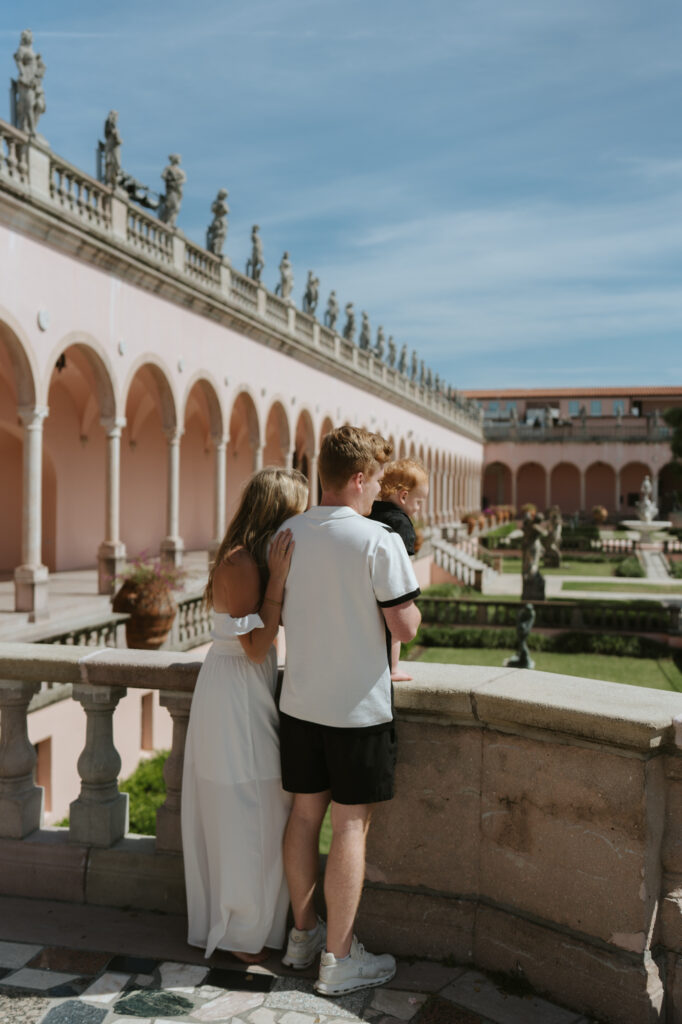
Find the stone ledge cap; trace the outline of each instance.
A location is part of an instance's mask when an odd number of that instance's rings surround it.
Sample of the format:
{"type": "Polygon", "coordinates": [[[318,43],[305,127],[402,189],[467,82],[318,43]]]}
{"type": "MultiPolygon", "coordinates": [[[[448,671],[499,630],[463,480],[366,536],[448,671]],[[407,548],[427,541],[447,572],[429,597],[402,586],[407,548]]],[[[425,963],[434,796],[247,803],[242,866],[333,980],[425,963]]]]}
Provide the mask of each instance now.
{"type": "Polygon", "coordinates": [[[193,692],[203,659],[192,652],[131,650],[127,649],[101,648],[93,650],[93,656],[84,658],[80,665],[82,681],[94,685],[100,685],[185,692],[193,692]]]}

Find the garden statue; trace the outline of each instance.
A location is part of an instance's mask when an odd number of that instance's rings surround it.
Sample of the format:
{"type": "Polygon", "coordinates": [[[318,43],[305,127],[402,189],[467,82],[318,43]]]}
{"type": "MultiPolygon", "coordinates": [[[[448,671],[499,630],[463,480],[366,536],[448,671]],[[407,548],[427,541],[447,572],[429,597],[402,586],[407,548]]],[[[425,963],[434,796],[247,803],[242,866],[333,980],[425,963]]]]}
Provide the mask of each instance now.
{"type": "Polygon", "coordinates": [[[398,369],[401,374],[405,375],[407,370],[408,356],[408,352],[407,345],[403,344],[401,348],[399,357],[398,362],[398,369]]]}
{"type": "Polygon", "coordinates": [[[283,300],[291,301],[291,294],[293,290],[294,277],[288,251],[285,251],[279,266],[280,280],[275,288],[275,294],[280,295],[283,300]]]}
{"type": "Polygon", "coordinates": [[[117,185],[122,174],[121,155],[122,139],[119,132],[117,123],[118,111],[111,110],[105,122],[103,150],[103,179],[105,183],[113,187],[117,185]]]}
{"type": "Polygon", "coordinates": [[[252,228],[251,238],[252,242],[252,253],[246,264],[246,274],[253,280],[257,282],[261,281],[261,275],[265,265],[264,263],[262,241],[259,235],[259,227],[256,223],[252,228]]]}
{"type": "Polygon", "coordinates": [[[555,505],[550,508],[547,529],[541,538],[544,551],[543,554],[543,564],[548,567],[555,568],[559,568],[561,564],[561,556],[560,549],[563,521],[561,511],[559,506],[555,505]]]}
{"type": "Polygon", "coordinates": [[[302,303],[302,308],[304,312],[309,314],[314,315],[317,307],[319,296],[319,278],[317,278],[311,269],[308,273],[308,277],[302,303]]]}
{"type": "Polygon", "coordinates": [[[385,346],[385,340],[383,327],[379,325],[374,352],[375,355],[378,360],[383,361],[385,346]]]}
{"type": "Polygon", "coordinates": [[[365,350],[369,350],[371,343],[371,329],[368,315],[364,310],[362,313],[362,320],[360,334],[358,344],[360,349],[365,350]]]}
{"type": "Polygon", "coordinates": [[[526,511],[522,524],[523,536],[521,543],[522,557],[522,600],[545,600],[545,582],[539,570],[539,565],[542,552],[542,538],[546,531],[541,526],[542,516],[526,511]]]}
{"type": "Polygon", "coordinates": [[[183,188],[186,181],[186,174],[180,167],[181,158],[179,154],[169,154],[169,163],[161,175],[166,184],[166,190],[160,201],[158,215],[160,220],[171,227],[175,227],[182,200],[183,188]]]}
{"type": "Polygon", "coordinates": [[[335,328],[339,313],[339,307],[335,291],[332,290],[329,296],[326,310],[324,316],[324,324],[332,330],[336,329],[335,328]]]}
{"type": "Polygon", "coordinates": [[[651,522],[655,520],[658,513],[658,508],[652,500],[653,488],[649,475],[647,474],[644,479],[640,491],[641,499],[636,504],[639,520],[646,522],[651,522]]]}
{"type": "Polygon", "coordinates": [[[530,655],[528,647],[528,639],[535,620],[535,612],[532,604],[526,603],[521,608],[518,615],[516,628],[517,638],[517,649],[516,654],[505,660],[503,665],[510,667],[533,669],[535,664],[530,655]]]}
{"type": "Polygon", "coordinates": [[[387,345],[388,351],[387,362],[390,368],[395,368],[397,351],[393,336],[389,336],[387,345]]]}
{"type": "Polygon", "coordinates": [[[345,307],[346,321],[343,331],[343,337],[347,340],[353,342],[354,340],[356,326],[355,319],[355,313],[353,307],[353,302],[348,302],[345,307]]]}
{"type": "Polygon", "coordinates": [[[227,233],[227,217],[229,213],[229,208],[226,202],[228,194],[227,190],[220,189],[211,207],[213,219],[207,230],[206,241],[206,248],[215,255],[221,256],[227,233]]]}
{"type": "Polygon", "coordinates": [[[18,70],[17,79],[12,81],[14,104],[14,114],[16,127],[32,136],[36,135],[38,120],[45,111],[46,107],[44,90],[42,82],[46,68],[40,54],[36,54],[33,49],[33,36],[30,29],[22,31],[18,49],[13,56],[18,70]]]}

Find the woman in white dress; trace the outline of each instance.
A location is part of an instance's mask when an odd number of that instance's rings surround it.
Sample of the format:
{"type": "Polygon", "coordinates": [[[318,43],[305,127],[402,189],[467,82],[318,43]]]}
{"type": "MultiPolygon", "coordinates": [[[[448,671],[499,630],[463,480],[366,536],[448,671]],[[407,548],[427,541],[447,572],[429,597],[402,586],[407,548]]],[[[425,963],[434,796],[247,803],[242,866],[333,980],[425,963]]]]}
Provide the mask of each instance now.
{"type": "Polygon", "coordinates": [[[277,663],[274,642],[279,626],[284,590],[294,544],[288,529],[271,538],[284,521],[306,509],[309,483],[300,472],[269,467],[256,473],[247,483],[237,513],[230,524],[210,570],[205,599],[214,610],[213,642],[200,671],[192,702],[185,751],[182,797],[182,832],[188,911],[188,943],[205,948],[207,958],[218,948],[229,951],[248,964],[266,959],[265,947],[283,947],[289,898],[282,865],[282,839],[291,800],[281,787],[276,699],[277,663]]]}

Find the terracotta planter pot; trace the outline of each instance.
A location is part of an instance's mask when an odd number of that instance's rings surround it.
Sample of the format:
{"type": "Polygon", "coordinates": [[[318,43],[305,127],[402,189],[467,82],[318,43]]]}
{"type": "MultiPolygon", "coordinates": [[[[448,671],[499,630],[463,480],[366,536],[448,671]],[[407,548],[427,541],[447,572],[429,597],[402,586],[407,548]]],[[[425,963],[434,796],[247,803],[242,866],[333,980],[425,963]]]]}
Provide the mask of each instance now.
{"type": "Polygon", "coordinates": [[[140,587],[128,580],[122,586],[112,600],[112,609],[117,612],[127,613],[130,617],[125,625],[127,647],[135,649],[155,650],[159,648],[167,638],[177,612],[177,605],[171,591],[158,587],[148,588],[140,587]]]}

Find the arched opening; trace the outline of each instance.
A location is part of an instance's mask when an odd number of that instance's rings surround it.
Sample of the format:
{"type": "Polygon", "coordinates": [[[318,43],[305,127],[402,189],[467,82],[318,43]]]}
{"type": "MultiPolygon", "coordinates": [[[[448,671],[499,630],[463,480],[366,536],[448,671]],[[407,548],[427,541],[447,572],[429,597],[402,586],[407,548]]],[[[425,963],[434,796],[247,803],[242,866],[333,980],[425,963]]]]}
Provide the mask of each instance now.
{"type": "Polygon", "coordinates": [[[552,469],[550,479],[550,504],[559,506],[564,516],[572,515],[580,510],[580,474],[578,468],[572,463],[563,462],[558,464],[552,469]]]}
{"type": "MultiPolygon", "coordinates": [[[[2,497],[2,529],[0,533],[0,575],[10,579],[14,570],[22,561],[23,450],[24,430],[18,419],[18,407],[33,408],[36,402],[34,381],[27,355],[19,339],[10,326],[0,320],[0,493],[2,497]]],[[[43,550],[42,558],[45,565],[45,555],[43,550]]]]}
{"type": "Polygon", "coordinates": [[[263,461],[264,465],[284,467],[287,463],[287,458],[291,449],[290,429],[285,410],[281,402],[275,401],[270,410],[266,422],[263,461]]]}
{"type": "Polygon", "coordinates": [[[186,399],[184,411],[184,428],[181,440],[180,462],[179,515],[179,529],[186,550],[204,550],[211,544],[214,525],[215,484],[215,450],[216,440],[222,437],[224,432],[221,409],[215,389],[209,381],[199,378],[192,386],[186,399]]]}
{"type": "Polygon", "coordinates": [[[595,506],[600,505],[610,511],[614,511],[615,493],[615,471],[611,466],[603,462],[596,462],[588,467],[585,476],[585,505],[588,512],[595,506]]]}
{"type": "Polygon", "coordinates": [[[485,467],[483,477],[483,507],[512,504],[511,470],[508,466],[500,462],[496,461],[485,467]]]}
{"type": "Polygon", "coordinates": [[[146,363],[137,369],[128,387],[125,410],[126,425],[122,433],[120,458],[121,468],[121,537],[131,558],[141,553],[156,554],[166,533],[167,522],[168,444],[166,434],[177,430],[177,412],[169,381],[163,370],[155,363],[146,363]]]}
{"type": "Polygon", "coordinates": [[[642,483],[647,475],[651,476],[651,470],[649,466],[641,462],[631,462],[622,467],[620,474],[620,481],[619,510],[633,516],[636,512],[636,505],[639,500],[642,483]]]}
{"type": "Polygon", "coordinates": [[[248,392],[242,391],[235,399],[230,416],[229,439],[227,450],[227,522],[229,523],[236,510],[244,484],[250,478],[257,466],[261,441],[260,426],[254,401],[248,392]]]}
{"type": "Polygon", "coordinates": [[[72,570],[96,565],[98,548],[104,536],[105,520],[107,450],[106,433],[100,420],[113,418],[115,405],[112,382],[108,370],[99,354],[86,342],[74,342],[63,349],[51,372],[48,396],[49,414],[44,426],[44,451],[54,468],[56,487],[51,497],[44,496],[44,542],[50,547],[49,523],[56,523],[53,554],[46,564],[52,570],[72,570]]]}
{"type": "Polygon", "coordinates": [[[544,510],[546,502],[546,473],[544,467],[534,461],[522,465],[517,472],[517,504],[519,508],[526,504],[534,504],[538,510],[544,510]]]}
{"type": "Polygon", "coordinates": [[[666,516],[673,512],[682,512],[682,464],[677,462],[669,462],[661,468],[659,475],[658,500],[660,516],[666,516]]]}

